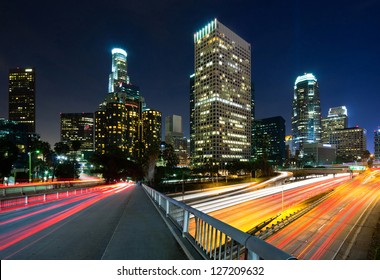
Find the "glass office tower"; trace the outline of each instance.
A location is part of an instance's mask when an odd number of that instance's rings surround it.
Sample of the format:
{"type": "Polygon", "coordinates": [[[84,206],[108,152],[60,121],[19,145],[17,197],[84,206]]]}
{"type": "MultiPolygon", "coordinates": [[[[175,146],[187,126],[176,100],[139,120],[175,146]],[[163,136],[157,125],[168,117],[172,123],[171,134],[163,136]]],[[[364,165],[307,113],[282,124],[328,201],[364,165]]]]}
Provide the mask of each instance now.
{"type": "Polygon", "coordinates": [[[318,82],[315,76],[310,73],[306,73],[303,75],[297,77],[294,87],[292,119],[293,152],[293,154],[299,152],[302,156],[303,143],[321,143],[321,112],[319,91],[318,82]]]}
{"type": "Polygon", "coordinates": [[[217,165],[222,165],[232,161],[249,161],[251,154],[251,60],[251,45],[225,26],[215,19],[194,34],[195,66],[193,89],[191,93],[192,110],[191,117],[192,164],[199,166],[208,164],[217,165]]]}

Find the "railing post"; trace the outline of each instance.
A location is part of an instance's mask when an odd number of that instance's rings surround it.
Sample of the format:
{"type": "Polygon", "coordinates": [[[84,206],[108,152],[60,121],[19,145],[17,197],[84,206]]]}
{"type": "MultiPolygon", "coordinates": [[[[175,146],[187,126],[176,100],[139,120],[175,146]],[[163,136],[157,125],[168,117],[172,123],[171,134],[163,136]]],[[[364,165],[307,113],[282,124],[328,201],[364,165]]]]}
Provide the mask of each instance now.
{"type": "Polygon", "coordinates": [[[185,234],[188,233],[189,223],[189,218],[190,214],[189,212],[185,210],[184,213],[184,219],[183,224],[182,237],[185,237],[185,234]]]}
{"type": "Polygon", "coordinates": [[[258,255],[254,252],[250,250],[247,250],[247,260],[257,260],[261,259],[259,257],[259,255],[258,255]]]}
{"type": "Polygon", "coordinates": [[[169,201],[170,200],[166,200],[166,217],[170,216],[169,215],[170,208],[169,201]]]}

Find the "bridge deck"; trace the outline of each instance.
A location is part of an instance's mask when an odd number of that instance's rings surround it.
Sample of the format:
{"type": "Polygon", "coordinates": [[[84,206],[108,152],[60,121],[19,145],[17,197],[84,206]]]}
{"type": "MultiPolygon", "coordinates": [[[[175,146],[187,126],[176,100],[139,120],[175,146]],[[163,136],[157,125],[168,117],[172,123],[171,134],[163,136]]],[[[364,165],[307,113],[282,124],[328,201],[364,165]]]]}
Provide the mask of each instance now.
{"type": "Polygon", "coordinates": [[[115,259],[152,260],[163,260],[188,259],[181,247],[177,242],[174,236],[144,191],[141,186],[134,186],[126,208],[122,216],[114,234],[103,255],[102,259],[115,259]]]}

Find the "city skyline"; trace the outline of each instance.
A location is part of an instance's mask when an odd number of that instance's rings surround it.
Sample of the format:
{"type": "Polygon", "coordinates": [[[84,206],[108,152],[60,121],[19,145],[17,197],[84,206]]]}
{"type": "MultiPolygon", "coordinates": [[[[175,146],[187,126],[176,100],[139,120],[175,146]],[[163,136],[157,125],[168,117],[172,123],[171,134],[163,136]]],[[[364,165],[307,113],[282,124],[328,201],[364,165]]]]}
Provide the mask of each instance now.
{"type": "Polygon", "coordinates": [[[197,1],[190,3],[167,1],[160,3],[141,2],[124,4],[120,1],[110,1],[107,6],[76,3],[53,7],[29,3],[22,5],[7,1],[0,4],[3,23],[0,28],[3,38],[7,38],[0,47],[0,95],[3,101],[0,111],[0,117],[8,118],[7,98],[9,69],[17,67],[36,67],[36,128],[42,139],[52,144],[59,141],[59,118],[61,113],[95,112],[99,102],[107,92],[109,68],[109,54],[112,48],[117,47],[127,50],[128,56],[128,73],[134,84],[140,87],[141,93],[149,102],[150,106],[162,112],[163,118],[172,114],[183,116],[184,135],[189,138],[189,76],[194,72],[192,35],[211,20],[217,18],[252,45],[252,80],[255,86],[256,108],[256,119],[281,116],[286,120],[287,135],[291,128],[291,105],[295,78],[306,72],[314,74],[319,81],[322,117],[326,117],[329,107],[346,106],[349,113],[349,128],[357,125],[367,130],[368,151],[373,152],[373,132],[380,124],[380,116],[378,112],[379,96],[377,88],[380,38],[377,31],[380,24],[376,19],[376,1],[344,1],[309,3],[293,2],[289,4],[276,1],[272,4],[254,3],[247,1],[197,1]],[[113,4],[118,6],[117,15],[110,17],[113,4]]]}

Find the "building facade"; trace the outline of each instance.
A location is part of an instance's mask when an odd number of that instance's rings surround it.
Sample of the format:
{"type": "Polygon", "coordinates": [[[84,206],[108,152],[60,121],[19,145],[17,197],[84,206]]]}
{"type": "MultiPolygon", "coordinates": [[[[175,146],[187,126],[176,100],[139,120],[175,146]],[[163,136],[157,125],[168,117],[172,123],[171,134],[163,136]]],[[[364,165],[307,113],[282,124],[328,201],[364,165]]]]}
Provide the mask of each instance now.
{"type": "Polygon", "coordinates": [[[187,145],[187,140],[183,133],[182,124],[182,117],[177,115],[167,116],[165,119],[165,140],[166,144],[170,144],[173,148],[175,153],[178,157],[179,161],[179,166],[189,166],[188,158],[187,145]]]}
{"type": "Polygon", "coordinates": [[[17,68],[9,70],[9,120],[16,121],[21,124],[26,125],[28,132],[35,133],[36,131],[36,77],[34,68],[17,68]]]}
{"type": "Polygon", "coordinates": [[[167,116],[165,119],[165,142],[168,144],[173,145],[174,143],[174,138],[183,138],[182,121],[182,117],[177,115],[173,115],[171,116],[167,116]]]}
{"type": "Polygon", "coordinates": [[[157,152],[159,151],[161,142],[162,117],[162,113],[159,111],[151,109],[146,109],[142,114],[142,138],[141,140],[143,144],[142,154],[147,154],[157,152]]]}
{"type": "Polygon", "coordinates": [[[300,154],[302,158],[303,143],[321,143],[321,137],[322,128],[321,123],[321,112],[319,90],[318,82],[315,76],[309,73],[305,73],[304,75],[298,76],[295,82],[292,106],[292,125],[293,149],[293,154],[301,153],[300,154]]]}
{"type": "Polygon", "coordinates": [[[355,127],[349,128],[332,131],[330,137],[330,143],[336,145],[336,150],[337,160],[347,162],[359,161],[363,155],[363,152],[367,150],[366,143],[366,131],[364,128],[355,127]]]}
{"type": "Polygon", "coordinates": [[[347,109],[345,106],[342,106],[338,107],[330,108],[328,112],[328,116],[326,118],[322,118],[322,143],[327,144],[329,144],[331,132],[338,129],[344,129],[348,127],[348,116],[347,109]]]}
{"type": "Polygon", "coordinates": [[[86,152],[94,152],[94,113],[60,113],[60,129],[61,141],[69,144],[73,141],[79,141],[81,145],[80,146],[79,151],[86,152]]]}
{"type": "Polygon", "coordinates": [[[99,105],[99,109],[95,113],[95,150],[100,153],[105,153],[110,147],[117,147],[122,151],[127,153],[128,157],[135,158],[137,154],[138,138],[141,131],[139,127],[141,114],[140,90],[138,86],[131,84],[127,68],[127,54],[125,50],[118,48],[113,48],[112,55],[111,72],[109,76],[108,93],[104,101],[99,105]]]}
{"type": "Polygon", "coordinates": [[[331,144],[315,143],[305,143],[304,146],[304,154],[303,161],[304,165],[318,166],[329,165],[334,164],[336,161],[336,145],[331,144]]]}
{"type": "Polygon", "coordinates": [[[380,128],[378,128],[378,129],[374,131],[374,153],[375,159],[380,161],[380,128]]]}
{"type": "Polygon", "coordinates": [[[280,116],[276,116],[278,117],[267,118],[254,121],[253,130],[253,141],[252,139],[254,153],[252,155],[253,159],[265,159],[269,162],[275,165],[282,165],[286,158],[285,139],[285,120],[280,116]]]}
{"type": "Polygon", "coordinates": [[[192,164],[199,166],[210,164],[223,165],[228,162],[237,161],[249,161],[251,154],[251,104],[252,100],[251,93],[251,45],[216,19],[194,34],[195,66],[194,78],[190,106],[193,107],[191,114],[191,120],[192,164]]]}

